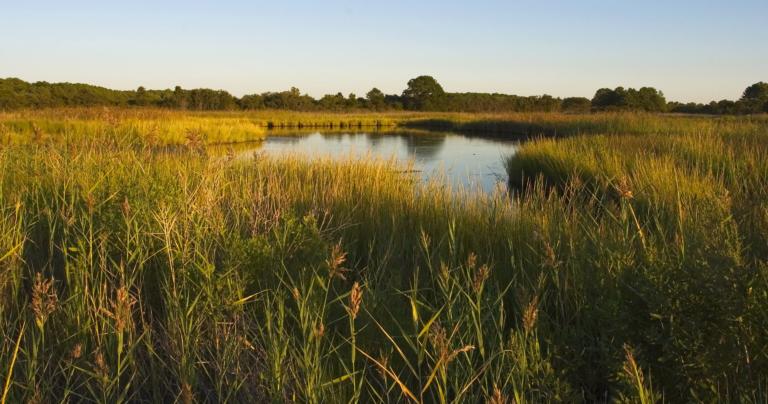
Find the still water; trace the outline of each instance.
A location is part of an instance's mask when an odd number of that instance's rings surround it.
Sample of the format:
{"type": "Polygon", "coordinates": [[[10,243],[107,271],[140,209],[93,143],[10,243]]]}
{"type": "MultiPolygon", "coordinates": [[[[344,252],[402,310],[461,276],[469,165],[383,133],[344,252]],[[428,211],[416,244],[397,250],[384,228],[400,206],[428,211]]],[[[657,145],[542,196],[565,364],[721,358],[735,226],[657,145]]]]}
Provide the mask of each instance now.
{"type": "Polygon", "coordinates": [[[486,192],[492,192],[498,184],[506,184],[507,176],[504,166],[504,159],[515,152],[518,142],[450,133],[412,133],[404,132],[364,133],[315,133],[282,135],[278,134],[270,134],[268,138],[248,152],[262,152],[272,156],[287,153],[305,155],[309,157],[358,158],[370,156],[387,159],[393,158],[399,161],[413,161],[414,167],[425,180],[433,176],[442,176],[454,186],[475,188],[479,187],[486,192]]]}

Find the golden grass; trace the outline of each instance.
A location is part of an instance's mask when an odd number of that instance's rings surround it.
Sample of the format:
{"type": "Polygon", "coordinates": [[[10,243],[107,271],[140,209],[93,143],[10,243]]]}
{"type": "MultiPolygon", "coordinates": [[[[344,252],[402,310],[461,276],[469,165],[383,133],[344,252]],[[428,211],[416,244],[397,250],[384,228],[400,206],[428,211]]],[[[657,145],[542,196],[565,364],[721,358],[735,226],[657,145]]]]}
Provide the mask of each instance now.
{"type": "MultiPolygon", "coordinates": [[[[341,161],[259,157],[244,161],[210,155],[199,143],[167,148],[129,130],[66,129],[66,142],[40,140],[0,147],[0,364],[7,401],[188,402],[478,402],[659,401],[765,401],[768,382],[768,279],[767,134],[757,119],[686,123],[671,122],[669,132],[587,136],[527,143],[509,163],[510,174],[520,176],[524,194],[455,192],[439,180],[423,183],[392,161],[341,161]]],[[[246,115],[122,111],[116,122],[245,119],[246,115]]],[[[101,122],[94,111],[41,112],[0,117],[0,121],[101,122]]],[[[629,116],[625,128],[654,132],[671,118],[659,117],[659,123],[629,116]]],[[[541,115],[542,120],[573,118],[541,115]]]]}

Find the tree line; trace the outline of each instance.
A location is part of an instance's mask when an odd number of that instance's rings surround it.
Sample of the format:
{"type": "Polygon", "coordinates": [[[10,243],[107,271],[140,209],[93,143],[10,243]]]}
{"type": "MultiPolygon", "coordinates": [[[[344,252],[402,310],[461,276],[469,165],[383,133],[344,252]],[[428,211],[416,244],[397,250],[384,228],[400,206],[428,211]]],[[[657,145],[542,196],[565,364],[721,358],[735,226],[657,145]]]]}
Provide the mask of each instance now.
{"type": "Polygon", "coordinates": [[[551,112],[584,113],[595,111],[637,111],[717,114],[750,114],[768,112],[768,84],[761,82],[747,88],[740,99],[735,101],[724,100],[707,104],[667,102],[662,92],[652,87],[632,88],[599,89],[591,99],[584,97],[523,96],[494,93],[447,93],[432,76],[419,76],[409,81],[405,90],[400,94],[386,94],[374,87],[361,98],[354,94],[331,94],[315,99],[294,87],[286,91],[244,95],[238,98],[225,91],[208,89],[184,89],[178,86],[173,89],[153,90],[140,87],[135,90],[114,90],[86,84],[36,82],[32,83],[15,78],[0,79],[0,110],[33,108],[99,106],[132,107],[152,107],[198,111],[279,109],[299,111],[332,111],[337,112],[361,110],[380,111],[406,110],[413,111],[480,112],[551,112]]]}
{"type": "Polygon", "coordinates": [[[728,100],[712,101],[708,104],[696,103],[685,103],[673,102],[669,104],[669,110],[673,112],[699,114],[719,114],[738,115],[749,114],[768,113],[768,83],[762,82],[758,82],[746,88],[739,100],[728,100]]]}

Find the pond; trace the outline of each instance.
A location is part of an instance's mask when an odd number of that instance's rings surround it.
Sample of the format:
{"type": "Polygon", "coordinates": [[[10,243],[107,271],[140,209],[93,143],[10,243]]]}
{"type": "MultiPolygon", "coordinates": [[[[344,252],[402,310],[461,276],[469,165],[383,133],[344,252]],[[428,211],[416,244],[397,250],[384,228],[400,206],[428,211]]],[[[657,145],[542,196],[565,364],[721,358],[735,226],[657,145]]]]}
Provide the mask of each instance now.
{"type": "Polygon", "coordinates": [[[479,187],[486,192],[492,192],[498,184],[506,184],[507,176],[504,166],[504,159],[515,152],[518,142],[479,136],[468,136],[454,133],[426,132],[345,132],[315,132],[300,134],[289,134],[283,133],[269,134],[268,138],[245,153],[262,152],[272,156],[286,153],[304,155],[311,157],[352,158],[363,158],[369,156],[386,159],[393,158],[399,161],[414,161],[414,170],[418,171],[422,179],[443,175],[452,185],[473,188],[479,187]]]}

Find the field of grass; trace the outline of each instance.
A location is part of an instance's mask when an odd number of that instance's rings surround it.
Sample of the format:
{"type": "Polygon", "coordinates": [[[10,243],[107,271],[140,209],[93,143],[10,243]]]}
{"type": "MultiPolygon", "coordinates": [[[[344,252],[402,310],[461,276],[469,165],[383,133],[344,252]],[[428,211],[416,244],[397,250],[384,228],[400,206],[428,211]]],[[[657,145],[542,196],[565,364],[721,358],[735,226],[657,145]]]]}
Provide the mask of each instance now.
{"type": "Polygon", "coordinates": [[[553,197],[577,206],[587,221],[579,225],[578,233],[590,240],[565,262],[577,272],[597,271],[599,287],[589,299],[612,320],[601,326],[606,335],[638,347],[638,358],[655,377],[655,385],[663,388],[668,398],[709,401],[715,398],[742,401],[737,392],[764,392],[767,374],[768,316],[768,127],[764,122],[731,120],[728,126],[714,132],[704,131],[681,135],[662,134],[574,137],[557,141],[549,139],[527,143],[506,163],[514,192],[526,193],[544,188],[554,192],[553,197]],[[605,235],[607,228],[618,224],[615,236],[605,235]]]}
{"type": "Polygon", "coordinates": [[[265,137],[265,129],[258,123],[244,116],[232,115],[208,115],[158,110],[114,110],[93,108],[86,109],[27,111],[0,114],[0,143],[9,144],[52,142],[67,143],[78,142],[85,139],[101,137],[108,133],[112,137],[133,137],[140,141],[155,145],[182,145],[186,144],[201,145],[234,143],[258,140],[265,137]]]}
{"type": "Polygon", "coordinates": [[[367,113],[344,113],[330,114],[277,111],[233,112],[188,112],[154,109],[122,109],[87,108],[83,109],[67,109],[31,110],[0,114],[0,143],[23,143],[29,141],[72,139],[95,136],[106,131],[112,131],[117,137],[127,133],[142,140],[165,145],[178,145],[187,143],[214,144],[246,142],[265,138],[267,130],[384,130],[394,128],[401,122],[417,115],[409,113],[392,113],[375,115],[367,113]]]}
{"type": "MultiPolygon", "coordinates": [[[[125,130],[81,133],[83,126],[66,130],[73,141],[59,142],[44,138],[0,148],[0,387],[4,402],[92,401],[101,402],[551,402],[766,401],[768,395],[768,132],[763,118],[689,118],[594,116],[596,129],[609,120],[628,132],[529,142],[507,163],[518,192],[490,195],[456,192],[437,180],[424,184],[390,161],[350,162],[261,157],[245,161],[209,156],[194,141],[175,148],[156,147],[163,143],[125,130]]],[[[93,111],[72,111],[65,118],[110,125],[93,111]]],[[[158,116],[153,112],[142,120],[173,126],[176,115],[158,116]]],[[[588,117],[542,116],[534,119],[590,122],[588,117]]],[[[35,113],[35,119],[61,121],[60,112],[35,113]]],[[[0,121],[29,122],[29,115],[5,116],[0,121]]],[[[236,119],[229,115],[200,115],[195,119],[236,119]]]]}
{"type": "Polygon", "coordinates": [[[239,143],[262,139],[271,133],[294,134],[306,131],[387,131],[400,129],[457,132],[469,135],[522,139],[541,137],[563,137],[584,134],[726,134],[736,130],[756,131],[768,125],[768,116],[744,117],[712,117],[673,115],[664,116],[644,113],[563,114],[557,113],[522,113],[488,114],[418,112],[380,112],[322,113],[267,110],[244,112],[198,112],[155,109],[127,109],[83,108],[35,110],[0,113],[0,144],[23,143],[32,141],[69,139],[75,141],[83,137],[93,137],[105,131],[112,131],[114,136],[122,136],[126,133],[141,140],[162,145],[239,143]]]}
{"type": "Polygon", "coordinates": [[[562,137],[589,134],[623,135],[632,134],[658,134],[662,135],[681,134],[699,134],[728,133],[732,130],[746,130],[753,131],[763,129],[768,125],[768,116],[740,117],[724,116],[716,117],[677,115],[667,115],[627,112],[579,114],[545,113],[470,114],[443,114],[437,113],[427,116],[416,116],[401,122],[401,126],[408,128],[449,131],[490,136],[526,138],[545,137],[562,137]]]}

